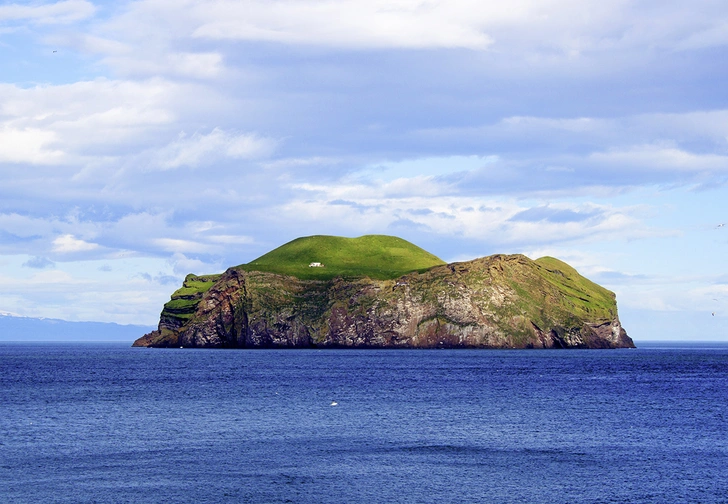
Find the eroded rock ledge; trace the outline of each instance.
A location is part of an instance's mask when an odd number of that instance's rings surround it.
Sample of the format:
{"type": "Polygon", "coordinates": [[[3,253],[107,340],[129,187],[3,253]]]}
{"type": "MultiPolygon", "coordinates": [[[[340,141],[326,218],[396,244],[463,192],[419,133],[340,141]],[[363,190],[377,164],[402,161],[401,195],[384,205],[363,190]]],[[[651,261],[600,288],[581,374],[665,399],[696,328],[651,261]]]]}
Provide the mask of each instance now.
{"type": "Polygon", "coordinates": [[[435,267],[420,273],[411,273],[393,280],[374,280],[370,278],[336,278],[332,280],[301,280],[291,276],[232,268],[219,276],[201,277],[190,276],[162,313],[158,329],[138,339],[133,346],[170,347],[270,348],[338,347],[343,348],[627,348],[635,345],[620,324],[614,294],[581,276],[567,264],[552,258],[533,260],[521,255],[496,255],[470,261],[435,267]]]}

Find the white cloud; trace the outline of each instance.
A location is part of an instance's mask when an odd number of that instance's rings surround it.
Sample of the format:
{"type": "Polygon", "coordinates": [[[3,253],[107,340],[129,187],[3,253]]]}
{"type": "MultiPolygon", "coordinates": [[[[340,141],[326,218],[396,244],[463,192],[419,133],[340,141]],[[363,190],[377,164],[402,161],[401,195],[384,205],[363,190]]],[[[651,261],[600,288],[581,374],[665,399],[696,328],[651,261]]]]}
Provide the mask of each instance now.
{"type": "Polygon", "coordinates": [[[663,276],[656,278],[651,278],[644,281],[635,280],[630,282],[628,288],[621,289],[619,300],[622,301],[622,305],[638,309],[662,311],[685,311],[702,312],[709,316],[711,311],[719,311],[727,306],[725,295],[728,291],[714,286],[702,286],[706,279],[695,276],[663,276]]]}
{"type": "Polygon", "coordinates": [[[624,118],[618,121],[613,121],[614,126],[626,130],[624,135],[636,136],[641,131],[654,136],[656,133],[679,140],[686,139],[705,139],[723,145],[728,144],[728,109],[716,109],[712,110],[698,110],[690,112],[672,113],[639,114],[629,118],[624,118]]]}
{"type": "MultiPolygon", "coordinates": [[[[686,227],[723,222],[724,198],[705,210],[705,192],[695,216],[684,212],[685,191],[652,195],[654,187],[725,184],[728,162],[728,110],[721,109],[720,51],[695,50],[726,45],[727,4],[710,0],[692,3],[577,0],[514,0],[510,2],[419,0],[137,0],[104,6],[97,19],[91,1],[18,1],[0,6],[0,31],[8,59],[6,84],[0,84],[0,249],[25,256],[16,266],[24,280],[48,259],[60,270],[83,264],[75,259],[101,258],[114,269],[103,273],[104,281],[121,270],[135,281],[99,283],[84,296],[70,292],[63,298],[79,317],[131,320],[134,312],[155,316],[172,287],[148,293],[154,287],[140,279],[216,271],[300,234],[391,233],[463,257],[481,250],[508,251],[527,249],[580,250],[590,271],[631,271],[709,267],[722,274],[724,235],[685,238],[686,227]],[[639,198],[622,197],[639,186],[646,187],[646,204],[654,214],[675,203],[671,217],[648,215],[639,198]],[[123,268],[125,258],[166,261],[165,267],[123,268]],[[622,265],[609,254],[594,256],[608,246],[625,254],[622,265]]],[[[58,310],[39,281],[12,305],[23,306],[34,295],[36,310],[58,310]]],[[[67,284],[53,283],[54,295],[92,274],[73,272],[67,284]]],[[[98,264],[84,267],[99,276],[98,264]]]]}
{"type": "Polygon", "coordinates": [[[528,243],[586,242],[624,240],[663,235],[664,231],[651,229],[642,222],[644,208],[562,202],[549,207],[537,206],[532,208],[514,199],[443,195],[433,198],[421,193],[416,180],[401,179],[402,193],[394,197],[380,186],[296,186],[305,192],[298,197],[257,217],[275,225],[295,228],[313,222],[343,230],[347,235],[377,232],[403,225],[416,227],[443,238],[458,240],[465,239],[502,246],[517,246],[528,243]],[[552,208],[539,218],[539,212],[544,208],[552,208]],[[526,212],[531,212],[527,220],[518,217],[526,212]]]}
{"type": "Polygon", "coordinates": [[[92,81],[83,81],[65,85],[50,86],[44,85],[27,88],[6,84],[0,84],[3,100],[0,104],[0,159],[39,163],[46,163],[51,161],[80,162],[80,157],[91,151],[99,155],[114,152],[131,142],[150,142],[149,134],[170,123],[176,118],[173,105],[179,94],[179,87],[173,83],[156,80],[141,82],[109,81],[104,78],[92,81]]]}
{"type": "MultiPolygon", "coordinates": [[[[650,50],[655,48],[688,49],[726,44],[725,29],[726,7],[718,3],[687,4],[673,3],[668,6],[653,2],[637,4],[624,0],[605,2],[594,0],[515,0],[505,3],[470,0],[253,0],[242,2],[231,0],[139,0],[123,6],[112,19],[98,22],[84,44],[89,50],[108,54],[107,64],[124,73],[154,75],[186,75],[202,78],[218,75],[222,68],[220,56],[209,52],[180,52],[175,48],[209,40],[256,41],[327,47],[335,50],[399,48],[404,49],[463,48],[477,51],[492,50],[504,54],[515,54],[532,69],[562,61],[570,62],[582,55],[619,51],[650,50]],[[159,30],[159,19],[165,20],[165,30],[159,30]]],[[[94,5],[82,0],[70,0],[52,4],[25,6],[17,4],[0,7],[0,19],[33,19],[45,22],[68,22],[93,15],[94,5]]]]}
{"type": "Polygon", "coordinates": [[[248,236],[228,235],[211,235],[207,237],[207,240],[213,243],[217,243],[225,245],[244,245],[254,243],[254,239],[248,236]]]}
{"type": "Polygon", "coordinates": [[[63,162],[65,157],[64,152],[56,147],[58,143],[58,135],[54,132],[31,127],[19,128],[14,128],[6,124],[0,124],[0,162],[13,163],[48,164],[63,162]]]}
{"type": "Polygon", "coordinates": [[[53,240],[53,251],[59,253],[70,253],[91,251],[98,248],[100,246],[96,243],[92,243],[76,238],[70,234],[66,234],[60,236],[53,240]]]}
{"type": "MultiPolygon", "coordinates": [[[[612,117],[561,117],[535,116],[507,116],[493,123],[478,126],[425,129],[412,133],[416,138],[433,141],[460,139],[482,143],[487,140],[495,145],[508,144],[520,138],[528,138],[531,146],[552,145],[562,146],[565,153],[575,143],[593,146],[594,151],[605,145],[615,148],[631,149],[637,146],[656,145],[656,138],[662,143],[705,142],[722,147],[728,146],[728,109],[677,113],[658,113],[627,115],[612,117]]],[[[522,148],[520,141],[517,147],[522,148]]]]}
{"type": "Polygon", "coordinates": [[[275,147],[275,142],[269,139],[263,138],[253,134],[232,133],[216,128],[207,134],[196,133],[189,137],[183,135],[176,141],[171,143],[159,152],[160,166],[168,169],[183,166],[195,167],[204,164],[210,164],[220,159],[228,158],[233,159],[251,159],[269,155],[275,147]]]}
{"type": "Polygon", "coordinates": [[[166,258],[133,258],[69,261],[58,262],[53,270],[30,270],[22,266],[29,256],[0,256],[0,262],[6,262],[0,274],[0,286],[13,294],[0,299],[2,310],[15,312],[25,316],[57,318],[67,320],[91,320],[124,323],[157,325],[161,305],[169,299],[170,293],[182,283],[182,275],[172,275],[172,267],[166,258]],[[145,270],[155,272],[152,282],[143,280],[145,270]]]}
{"type": "Polygon", "coordinates": [[[255,1],[244,4],[228,1],[217,1],[197,9],[196,14],[206,20],[193,32],[192,36],[219,39],[257,40],[299,44],[321,44],[352,47],[394,47],[413,48],[436,47],[460,47],[483,50],[493,42],[483,31],[483,17],[498,18],[507,17],[509,9],[467,1],[453,2],[449,5],[441,3],[400,0],[396,2],[379,0],[369,1],[345,0],[341,1],[313,1],[305,2],[285,1],[269,2],[255,1]],[[484,16],[472,16],[477,12],[488,11],[484,16]]]}
{"type": "MultiPolygon", "coordinates": [[[[675,26],[685,19],[665,19],[660,9],[647,7],[635,8],[632,3],[621,0],[609,2],[566,0],[515,0],[505,3],[470,0],[431,1],[411,0],[253,0],[243,3],[230,0],[196,1],[190,0],[173,2],[150,0],[131,3],[125,13],[99,29],[147,49],[138,56],[148,57],[149,50],[160,55],[174,47],[175,41],[192,38],[220,40],[277,42],[282,44],[323,46],[335,49],[401,48],[406,49],[461,48],[479,51],[492,49],[509,52],[519,52],[537,65],[544,61],[532,58],[534,51],[557,51],[570,57],[581,52],[623,45],[630,47],[654,44],[656,40],[646,40],[643,31],[635,28],[646,21],[657,27],[649,35],[662,42],[672,36],[675,26]],[[167,29],[161,33],[156,23],[161,17],[167,21],[167,29]]],[[[702,29],[700,18],[693,23],[702,29]]]]}
{"type": "Polygon", "coordinates": [[[659,145],[638,145],[625,150],[617,149],[605,152],[594,152],[587,158],[596,164],[608,167],[616,167],[621,170],[627,167],[635,167],[641,169],[662,171],[671,170],[690,171],[688,172],[703,171],[719,173],[728,171],[728,156],[716,154],[698,154],[674,147],[659,145]]]}
{"type": "Polygon", "coordinates": [[[154,51],[140,54],[136,51],[132,54],[113,54],[103,59],[104,63],[125,75],[138,76],[158,76],[163,75],[171,78],[184,77],[199,79],[212,79],[221,75],[224,69],[223,57],[220,53],[212,52],[190,53],[167,51],[154,51]]]}
{"type": "Polygon", "coordinates": [[[66,24],[71,23],[91,17],[95,12],[95,8],[92,2],[84,0],[66,0],[61,2],[31,5],[26,5],[14,3],[0,6],[0,22],[5,21],[9,21],[28,20],[40,24],[66,24]]]}
{"type": "Polygon", "coordinates": [[[696,6],[676,3],[667,8],[659,3],[638,4],[624,0],[610,2],[567,0],[514,0],[504,3],[469,0],[431,1],[411,0],[279,0],[275,1],[253,0],[243,3],[231,0],[163,2],[157,0],[132,3],[123,19],[117,21],[116,31],[135,22],[142,38],[157,40],[163,37],[152,29],[150,21],[163,16],[169,20],[171,39],[191,36],[199,38],[274,42],[288,44],[326,46],[339,49],[380,48],[460,48],[517,52],[537,66],[542,65],[557,51],[568,58],[575,58],[585,53],[639,48],[696,48],[727,43],[724,34],[725,7],[718,4],[696,6]]]}
{"type": "Polygon", "coordinates": [[[147,239],[168,228],[168,221],[171,216],[171,212],[136,212],[127,214],[118,219],[112,226],[108,226],[108,233],[117,236],[128,236],[136,238],[147,239]]]}
{"type": "Polygon", "coordinates": [[[704,29],[699,29],[691,33],[677,44],[677,48],[681,50],[686,50],[701,49],[728,45],[728,23],[724,18],[713,19],[704,29]]]}
{"type": "Polygon", "coordinates": [[[205,274],[218,273],[230,265],[211,264],[200,260],[187,257],[185,254],[179,253],[175,253],[168,261],[172,268],[175,274],[181,275],[185,275],[189,273],[200,274],[205,274]]]}
{"type": "Polygon", "coordinates": [[[47,286],[53,284],[60,284],[65,285],[72,284],[76,285],[86,283],[82,280],[76,279],[68,273],[60,270],[55,269],[50,271],[40,272],[35,274],[27,280],[28,284],[33,285],[38,285],[47,286]]]}
{"type": "Polygon", "coordinates": [[[526,116],[511,116],[500,121],[497,127],[503,127],[519,131],[558,130],[567,131],[573,133],[587,133],[602,129],[613,121],[586,117],[568,118],[550,118],[526,116]]]}
{"type": "Polygon", "coordinates": [[[474,170],[497,161],[497,156],[482,156],[472,155],[470,156],[449,156],[409,159],[397,161],[386,161],[368,165],[358,172],[359,176],[368,177],[378,180],[393,181],[397,179],[402,179],[416,177],[428,177],[474,170]]]}
{"type": "Polygon", "coordinates": [[[215,251],[215,247],[208,244],[190,240],[171,238],[159,238],[152,240],[153,244],[165,251],[177,253],[207,253],[215,251]]]}
{"type": "Polygon", "coordinates": [[[278,142],[254,133],[245,133],[213,127],[209,133],[196,133],[188,137],[177,133],[190,117],[202,112],[215,115],[223,105],[211,92],[199,97],[199,89],[193,85],[188,86],[161,79],[154,79],[135,82],[99,79],[58,86],[41,85],[28,88],[0,83],[0,93],[3,97],[0,107],[0,162],[56,166],[63,165],[76,173],[76,180],[92,180],[106,184],[112,181],[108,174],[123,170],[137,171],[149,167],[166,169],[182,166],[194,166],[224,159],[244,160],[264,157],[273,152],[278,142]]]}
{"type": "Polygon", "coordinates": [[[266,169],[280,171],[292,171],[326,169],[330,169],[339,166],[344,162],[344,158],[339,158],[320,156],[316,156],[308,158],[281,158],[270,160],[266,160],[260,161],[260,166],[266,169]]]}
{"type": "Polygon", "coordinates": [[[252,237],[238,232],[238,225],[225,220],[209,221],[175,222],[174,211],[129,213],[106,219],[80,217],[73,212],[59,217],[36,218],[14,214],[0,214],[0,237],[4,235],[14,238],[10,240],[3,240],[1,253],[20,253],[32,256],[23,265],[37,268],[52,264],[46,257],[66,263],[69,258],[97,259],[116,260],[132,257],[152,257],[167,256],[172,253],[236,255],[256,244],[252,237]],[[81,237],[94,237],[92,241],[81,237]]]}
{"type": "Polygon", "coordinates": [[[175,74],[186,76],[190,76],[202,78],[210,78],[219,75],[222,67],[222,55],[213,51],[208,53],[173,53],[169,55],[169,66],[175,74]]]}
{"type": "Polygon", "coordinates": [[[46,219],[30,217],[26,215],[22,215],[17,213],[0,213],[0,230],[26,239],[35,236],[49,235],[53,230],[57,221],[54,219],[46,219]]]}
{"type": "Polygon", "coordinates": [[[85,53],[118,56],[129,54],[133,49],[132,45],[120,41],[85,33],[64,33],[49,35],[43,39],[48,45],[68,47],[85,53]]]}
{"type": "MultiPolygon", "coordinates": [[[[715,110],[665,114],[641,114],[611,118],[577,117],[556,118],[527,116],[511,116],[488,125],[464,128],[447,128],[418,131],[412,136],[423,141],[450,143],[458,142],[498,154],[487,158],[480,168],[470,166],[470,173],[463,173],[460,181],[455,177],[444,178],[461,191],[466,192],[481,189],[486,192],[495,187],[499,192],[559,194],[563,191],[599,190],[626,188],[646,184],[672,184],[683,185],[721,181],[728,171],[728,110],[715,110]]],[[[449,171],[448,158],[433,159],[441,165],[443,175],[449,171]]]]}

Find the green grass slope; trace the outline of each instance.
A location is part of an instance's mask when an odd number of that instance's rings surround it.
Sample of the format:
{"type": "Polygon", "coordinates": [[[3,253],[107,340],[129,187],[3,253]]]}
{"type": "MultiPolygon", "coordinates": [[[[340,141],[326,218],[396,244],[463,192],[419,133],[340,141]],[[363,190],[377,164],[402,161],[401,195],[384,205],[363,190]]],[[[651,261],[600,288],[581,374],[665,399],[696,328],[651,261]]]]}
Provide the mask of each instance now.
{"type": "Polygon", "coordinates": [[[185,279],[182,287],[173,293],[169,302],[165,303],[162,313],[162,317],[176,318],[183,322],[191,319],[203,295],[211,288],[221,275],[208,275],[200,276],[189,274],[185,279]]]}
{"type": "Polygon", "coordinates": [[[263,271],[293,276],[302,279],[328,280],[337,277],[368,277],[381,280],[392,279],[413,271],[423,271],[435,266],[445,264],[441,259],[407,241],[397,237],[382,235],[367,235],[356,238],[317,235],[295,239],[240,267],[247,271],[263,271]],[[321,263],[324,267],[310,267],[309,263],[321,263]]]}
{"type": "Polygon", "coordinates": [[[560,260],[550,257],[542,257],[535,261],[540,275],[547,281],[562,291],[565,295],[563,302],[569,305],[564,307],[577,316],[589,319],[600,318],[605,320],[617,317],[615,293],[593,282],[582,276],[572,267],[560,260]]]}

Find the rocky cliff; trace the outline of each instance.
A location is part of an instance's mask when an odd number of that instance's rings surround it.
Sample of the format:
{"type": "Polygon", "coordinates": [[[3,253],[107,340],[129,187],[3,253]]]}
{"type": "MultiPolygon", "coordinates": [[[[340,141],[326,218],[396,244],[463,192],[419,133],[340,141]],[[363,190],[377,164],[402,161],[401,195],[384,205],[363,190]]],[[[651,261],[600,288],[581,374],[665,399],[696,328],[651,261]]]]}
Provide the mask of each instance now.
{"type": "Polygon", "coordinates": [[[285,348],[305,347],[352,348],[608,348],[635,347],[620,323],[614,294],[583,277],[565,263],[549,257],[534,261],[522,255],[496,255],[470,261],[439,266],[391,279],[377,280],[367,276],[351,278],[338,277],[324,280],[309,279],[240,267],[231,268],[221,275],[201,277],[190,275],[163,310],[158,329],[138,339],[133,345],[159,347],[285,348]]]}

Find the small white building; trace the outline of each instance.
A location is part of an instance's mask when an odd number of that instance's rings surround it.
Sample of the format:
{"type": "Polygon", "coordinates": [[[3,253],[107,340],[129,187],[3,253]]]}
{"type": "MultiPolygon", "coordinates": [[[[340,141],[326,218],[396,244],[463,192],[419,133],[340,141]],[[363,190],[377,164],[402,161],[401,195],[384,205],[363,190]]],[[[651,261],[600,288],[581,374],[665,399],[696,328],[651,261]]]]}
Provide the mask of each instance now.
{"type": "Polygon", "coordinates": [[[309,267],[324,267],[324,265],[322,263],[318,262],[311,262],[309,265],[309,267]]]}

